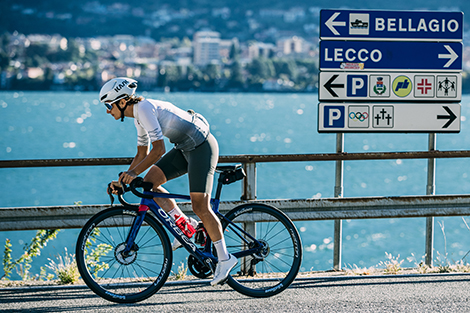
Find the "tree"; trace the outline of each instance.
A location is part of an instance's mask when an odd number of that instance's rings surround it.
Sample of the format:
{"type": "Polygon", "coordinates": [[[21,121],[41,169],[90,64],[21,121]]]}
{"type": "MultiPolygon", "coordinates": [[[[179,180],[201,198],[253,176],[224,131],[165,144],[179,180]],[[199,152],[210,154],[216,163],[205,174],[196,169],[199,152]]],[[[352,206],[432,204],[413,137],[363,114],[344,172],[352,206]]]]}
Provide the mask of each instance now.
{"type": "Polygon", "coordinates": [[[233,42],[230,50],[229,57],[232,61],[238,60],[239,56],[240,53],[239,48],[238,42],[233,42]]]}
{"type": "Polygon", "coordinates": [[[26,62],[25,62],[27,67],[38,67],[42,65],[48,61],[45,57],[47,55],[49,48],[46,44],[32,44],[26,49],[25,54],[26,62]]]}
{"type": "Polygon", "coordinates": [[[8,68],[10,61],[11,58],[8,55],[8,54],[1,50],[0,51],[0,71],[6,70],[8,68]]]}
{"type": "Polygon", "coordinates": [[[220,67],[219,65],[210,63],[212,64],[208,64],[205,69],[205,74],[212,80],[220,79],[221,76],[220,67]]]}
{"type": "Polygon", "coordinates": [[[253,60],[248,67],[248,70],[251,75],[259,77],[261,79],[266,79],[275,76],[275,70],[272,61],[263,57],[259,57],[254,59],[253,60]]]}
{"type": "Polygon", "coordinates": [[[229,79],[227,87],[230,88],[242,89],[244,87],[245,81],[243,75],[243,68],[240,62],[237,59],[232,65],[230,69],[231,73],[230,79],[229,79]]]}
{"type": "Polygon", "coordinates": [[[294,60],[290,59],[277,59],[273,61],[276,71],[276,76],[279,77],[282,75],[287,77],[288,78],[293,81],[297,81],[298,71],[297,66],[294,60]]]}

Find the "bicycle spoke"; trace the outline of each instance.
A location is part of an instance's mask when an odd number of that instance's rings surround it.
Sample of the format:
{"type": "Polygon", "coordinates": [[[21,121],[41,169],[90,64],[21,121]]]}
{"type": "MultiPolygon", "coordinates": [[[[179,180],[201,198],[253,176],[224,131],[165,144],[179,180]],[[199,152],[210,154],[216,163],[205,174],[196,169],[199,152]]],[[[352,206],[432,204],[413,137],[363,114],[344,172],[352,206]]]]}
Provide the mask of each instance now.
{"type": "MultiPolygon", "coordinates": [[[[142,244],[139,243],[144,239],[146,235],[150,230],[151,229],[147,227],[145,232],[141,235],[139,234],[140,239],[137,242],[137,243],[139,246],[143,246],[154,238],[156,237],[154,237],[149,239],[146,243],[142,244]]],[[[141,226],[141,232],[142,230],[143,226],[142,228],[141,226]]]]}
{"type": "Polygon", "coordinates": [[[270,247],[273,247],[278,246],[278,245],[283,243],[291,239],[287,237],[288,238],[286,238],[283,240],[279,242],[278,242],[275,244],[270,247]]]}
{"type": "MultiPolygon", "coordinates": [[[[281,229],[281,230],[269,238],[266,238],[267,236],[266,234],[265,238],[262,238],[264,239],[268,241],[269,241],[274,238],[278,236],[281,232],[285,232],[285,229],[281,229]]],[[[289,238],[288,236],[284,239],[288,240],[289,238]]]]}
{"type": "MultiPolygon", "coordinates": [[[[289,254],[281,252],[275,252],[275,254],[277,254],[282,255],[286,257],[293,258],[292,255],[293,254],[289,254]]],[[[272,248],[271,250],[271,254],[273,252],[272,248]]]]}
{"type": "Polygon", "coordinates": [[[150,253],[140,252],[141,255],[145,255],[158,256],[162,256],[165,254],[161,253],[150,253]]]}
{"type": "MultiPolygon", "coordinates": [[[[274,257],[276,260],[281,262],[288,266],[292,265],[290,264],[281,258],[278,258],[274,257]]],[[[266,261],[265,259],[266,263],[270,263],[267,259],[266,261]]],[[[275,267],[280,271],[280,270],[276,265],[275,267]]]]}

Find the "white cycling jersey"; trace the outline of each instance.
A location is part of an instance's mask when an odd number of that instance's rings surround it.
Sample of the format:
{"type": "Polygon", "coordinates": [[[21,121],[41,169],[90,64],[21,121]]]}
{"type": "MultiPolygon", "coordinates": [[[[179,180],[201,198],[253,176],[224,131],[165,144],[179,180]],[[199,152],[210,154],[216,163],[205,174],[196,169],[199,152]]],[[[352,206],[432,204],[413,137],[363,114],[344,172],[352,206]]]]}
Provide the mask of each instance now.
{"type": "Polygon", "coordinates": [[[138,146],[148,146],[152,142],[163,139],[163,136],[167,137],[171,143],[175,144],[175,148],[184,151],[191,151],[205,141],[210,131],[208,123],[201,115],[185,111],[168,102],[158,100],[147,99],[135,104],[133,110],[138,138],[137,142],[138,146]]]}

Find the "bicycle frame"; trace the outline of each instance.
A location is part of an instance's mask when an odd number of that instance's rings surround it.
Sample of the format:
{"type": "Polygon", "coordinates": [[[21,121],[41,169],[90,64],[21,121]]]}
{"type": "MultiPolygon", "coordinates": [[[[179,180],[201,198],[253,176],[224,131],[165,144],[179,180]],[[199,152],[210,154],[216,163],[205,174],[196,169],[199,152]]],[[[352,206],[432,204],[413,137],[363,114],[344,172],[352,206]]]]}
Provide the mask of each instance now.
{"type": "MultiPolygon", "coordinates": [[[[217,259],[213,254],[211,250],[211,240],[208,236],[204,249],[198,249],[196,245],[186,236],[176,224],[174,220],[153,200],[153,198],[166,198],[186,200],[190,200],[190,196],[178,194],[164,193],[157,193],[144,190],[143,194],[147,196],[152,196],[152,199],[142,198],[137,215],[132,225],[126,240],[126,247],[123,252],[124,255],[129,255],[134,247],[134,241],[141,226],[144,220],[145,215],[149,209],[166,229],[176,238],[180,241],[187,251],[197,259],[201,264],[205,264],[214,272],[217,259]]],[[[212,209],[217,216],[226,222],[230,224],[229,228],[248,245],[248,242],[244,236],[249,237],[256,244],[249,249],[243,251],[232,253],[237,258],[245,257],[257,252],[263,245],[251,235],[235,224],[219,212],[219,208],[220,200],[219,200],[221,185],[217,189],[216,198],[211,199],[211,203],[212,209]]]]}

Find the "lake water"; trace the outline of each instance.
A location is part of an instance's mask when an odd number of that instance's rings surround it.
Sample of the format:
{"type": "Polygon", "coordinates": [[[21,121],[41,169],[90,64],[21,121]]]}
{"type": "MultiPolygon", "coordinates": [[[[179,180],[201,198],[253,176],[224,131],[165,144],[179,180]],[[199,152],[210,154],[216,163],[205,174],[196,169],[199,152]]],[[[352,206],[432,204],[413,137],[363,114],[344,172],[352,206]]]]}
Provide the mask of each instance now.
{"type": "MultiPolygon", "coordinates": [[[[107,115],[95,92],[0,92],[0,160],[117,157],[133,157],[136,151],[136,131],[131,118],[122,123],[107,115]]],[[[317,114],[318,96],[314,94],[173,93],[150,93],[142,93],[146,97],[171,101],[179,107],[200,112],[209,120],[213,133],[219,141],[221,155],[329,153],[335,152],[336,134],[318,134],[317,129],[317,114]]],[[[83,204],[106,204],[110,201],[105,190],[108,182],[116,178],[118,173],[128,168],[124,166],[28,168],[0,169],[0,207],[71,205],[80,200],[83,204]]],[[[419,263],[424,254],[425,244],[425,218],[403,219],[347,220],[343,221],[343,266],[371,267],[386,259],[385,252],[404,259],[414,254],[419,263]]],[[[426,195],[427,160],[406,160],[350,161],[344,163],[344,197],[426,195]]],[[[258,199],[297,199],[334,197],[334,162],[258,163],[257,192],[258,199]]],[[[333,267],[333,221],[296,222],[303,241],[304,251],[302,270],[327,270],[333,267]]],[[[428,134],[345,134],[344,145],[345,152],[375,152],[424,151],[428,149],[428,134]]],[[[470,232],[460,217],[435,218],[435,250],[442,255],[447,251],[449,261],[459,261],[470,249],[470,232]],[[445,227],[446,245],[441,226],[445,227]]],[[[436,194],[467,194],[470,190],[470,159],[438,159],[436,170],[436,194]]],[[[470,117],[470,96],[463,96],[461,132],[457,134],[437,134],[437,150],[468,150],[470,146],[470,130],[467,118],[470,117]]],[[[39,273],[39,268],[64,252],[64,247],[73,253],[78,230],[62,230],[33,263],[32,274],[39,273]]],[[[0,232],[0,245],[2,249],[6,238],[12,239],[15,258],[21,254],[23,245],[29,243],[36,231],[17,231],[13,232],[0,232]]],[[[171,192],[184,193],[188,192],[187,177],[182,177],[165,185],[171,192]]],[[[223,200],[239,200],[241,185],[237,183],[224,188],[223,200]]],[[[188,256],[184,251],[176,251],[174,269],[188,256]]],[[[405,261],[402,266],[415,266],[414,262],[405,261]]]]}

